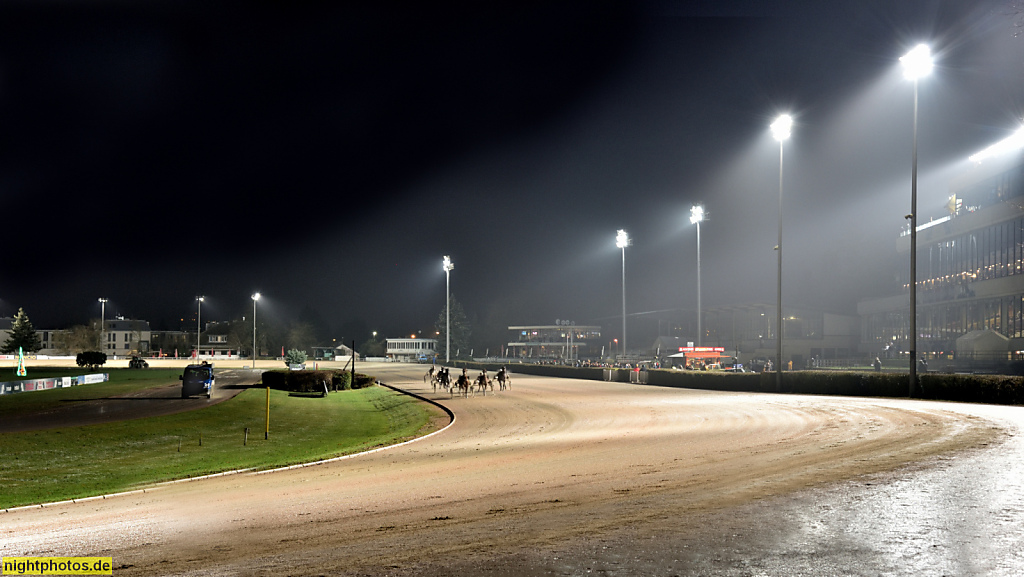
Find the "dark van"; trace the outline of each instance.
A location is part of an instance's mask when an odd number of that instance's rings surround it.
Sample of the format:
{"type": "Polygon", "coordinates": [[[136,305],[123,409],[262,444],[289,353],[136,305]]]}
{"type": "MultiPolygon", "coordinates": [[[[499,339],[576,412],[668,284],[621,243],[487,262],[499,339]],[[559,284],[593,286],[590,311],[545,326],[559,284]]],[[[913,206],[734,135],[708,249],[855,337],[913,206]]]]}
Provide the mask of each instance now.
{"type": "Polygon", "coordinates": [[[200,394],[205,394],[207,398],[210,398],[214,385],[215,378],[212,365],[206,362],[185,367],[184,372],[179,378],[182,382],[182,398],[186,398],[200,394]]]}

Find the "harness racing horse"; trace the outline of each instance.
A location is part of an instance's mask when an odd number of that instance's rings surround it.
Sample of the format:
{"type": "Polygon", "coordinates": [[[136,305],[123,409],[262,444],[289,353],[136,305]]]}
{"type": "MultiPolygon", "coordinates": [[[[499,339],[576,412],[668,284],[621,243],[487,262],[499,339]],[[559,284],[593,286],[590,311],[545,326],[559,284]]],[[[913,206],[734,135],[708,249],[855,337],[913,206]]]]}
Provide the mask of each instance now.
{"type": "Polygon", "coordinates": [[[492,392],[493,392],[493,384],[487,376],[486,369],[476,378],[476,384],[479,391],[483,393],[484,397],[486,395],[487,388],[489,384],[492,392]]]}
{"type": "Polygon", "coordinates": [[[429,381],[433,387],[433,388],[436,393],[437,381],[437,377],[435,371],[435,367],[433,364],[423,378],[424,383],[429,381]]]}
{"type": "Polygon", "coordinates": [[[447,368],[439,369],[435,375],[436,384],[434,390],[436,393],[436,386],[438,385],[445,389],[450,389],[451,385],[450,373],[447,368]]]}
{"type": "Polygon", "coordinates": [[[511,376],[505,368],[500,369],[495,377],[499,384],[499,390],[511,389],[511,376]]]}
{"type": "Polygon", "coordinates": [[[473,383],[466,373],[466,369],[463,369],[463,373],[459,377],[455,385],[450,389],[451,397],[454,397],[456,386],[464,398],[468,398],[473,383]]]}

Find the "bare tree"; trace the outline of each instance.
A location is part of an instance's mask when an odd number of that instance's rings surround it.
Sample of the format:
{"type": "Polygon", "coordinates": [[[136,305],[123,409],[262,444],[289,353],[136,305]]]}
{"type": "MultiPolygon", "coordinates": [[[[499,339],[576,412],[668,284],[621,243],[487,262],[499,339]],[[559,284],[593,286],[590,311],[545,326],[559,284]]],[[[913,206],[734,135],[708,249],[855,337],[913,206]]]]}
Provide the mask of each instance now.
{"type": "Polygon", "coordinates": [[[288,331],[286,346],[292,349],[303,351],[308,353],[316,343],[315,329],[310,323],[302,322],[295,322],[288,331]]]}
{"type": "Polygon", "coordinates": [[[101,333],[98,319],[94,319],[89,326],[81,325],[75,325],[65,331],[61,331],[54,335],[55,348],[62,354],[76,354],[91,351],[101,351],[101,333]]]}

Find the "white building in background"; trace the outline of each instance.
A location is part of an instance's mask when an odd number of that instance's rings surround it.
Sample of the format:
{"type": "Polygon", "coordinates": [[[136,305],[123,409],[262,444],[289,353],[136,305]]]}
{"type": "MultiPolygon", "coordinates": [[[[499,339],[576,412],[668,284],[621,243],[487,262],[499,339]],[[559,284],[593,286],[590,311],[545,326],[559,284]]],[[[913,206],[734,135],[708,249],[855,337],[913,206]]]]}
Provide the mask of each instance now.
{"type": "MultiPolygon", "coordinates": [[[[110,357],[119,356],[129,356],[133,354],[141,354],[145,355],[149,353],[152,332],[148,321],[136,320],[128,320],[120,318],[105,321],[105,329],[101,350],[110,357]]],[[[56,356],[61,354],[57,347],[58,336],[66,331],[62,329],[36,329],[42,347],[36,355],[56,356]]],[[[9,338],[13,319],[9,317],[0,318],[0,345],[9,338]]]]}
{"type": "Polygon", "coordinates": [[[386,354],[388,358],[394,361],[414,362],[425,361],[433,361],[437,354],[437,339],[399,338],[390,338],[386,340],[386,354]]]}
{"type": "Polygon", "coordinates": [[[103,351],[109,356],[127,356],[133,354],[148,354],[150,349],[151,335],[151,329],[148,321],[118,319],[104,321],[105,327],[103,342],[103,351]]]}

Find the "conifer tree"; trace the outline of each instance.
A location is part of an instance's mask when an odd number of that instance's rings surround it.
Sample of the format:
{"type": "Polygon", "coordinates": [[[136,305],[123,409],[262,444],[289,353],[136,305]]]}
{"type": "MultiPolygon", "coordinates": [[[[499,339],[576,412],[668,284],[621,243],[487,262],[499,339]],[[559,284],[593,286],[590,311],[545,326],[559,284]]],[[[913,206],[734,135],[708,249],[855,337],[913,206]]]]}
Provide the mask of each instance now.
{"type": "Polygon", "coordinates": [[[18,312],[12,323],[8,339],[0,348],[0,352],[7,354],[17,353],[20,347],[24,353],[34,353],[38,351],[43,347],[36,331],[29,318],[20,307],[18,312]]]}
{"type": "MultiPolygon", "coordinates": [[[[471,350],[469,345],[471,334],[471,330],[468,318],[460,303],[451,294],[450,301],[451,346],[452,350],[451,358],[461,355],[467,358],[471,350]]],[[[438,336],[437,353],[439,358],[445,358],[447,341],[446,333],[447,323],[446,311],[443,307],[435,324],[435,330],[438,336]]]]}

